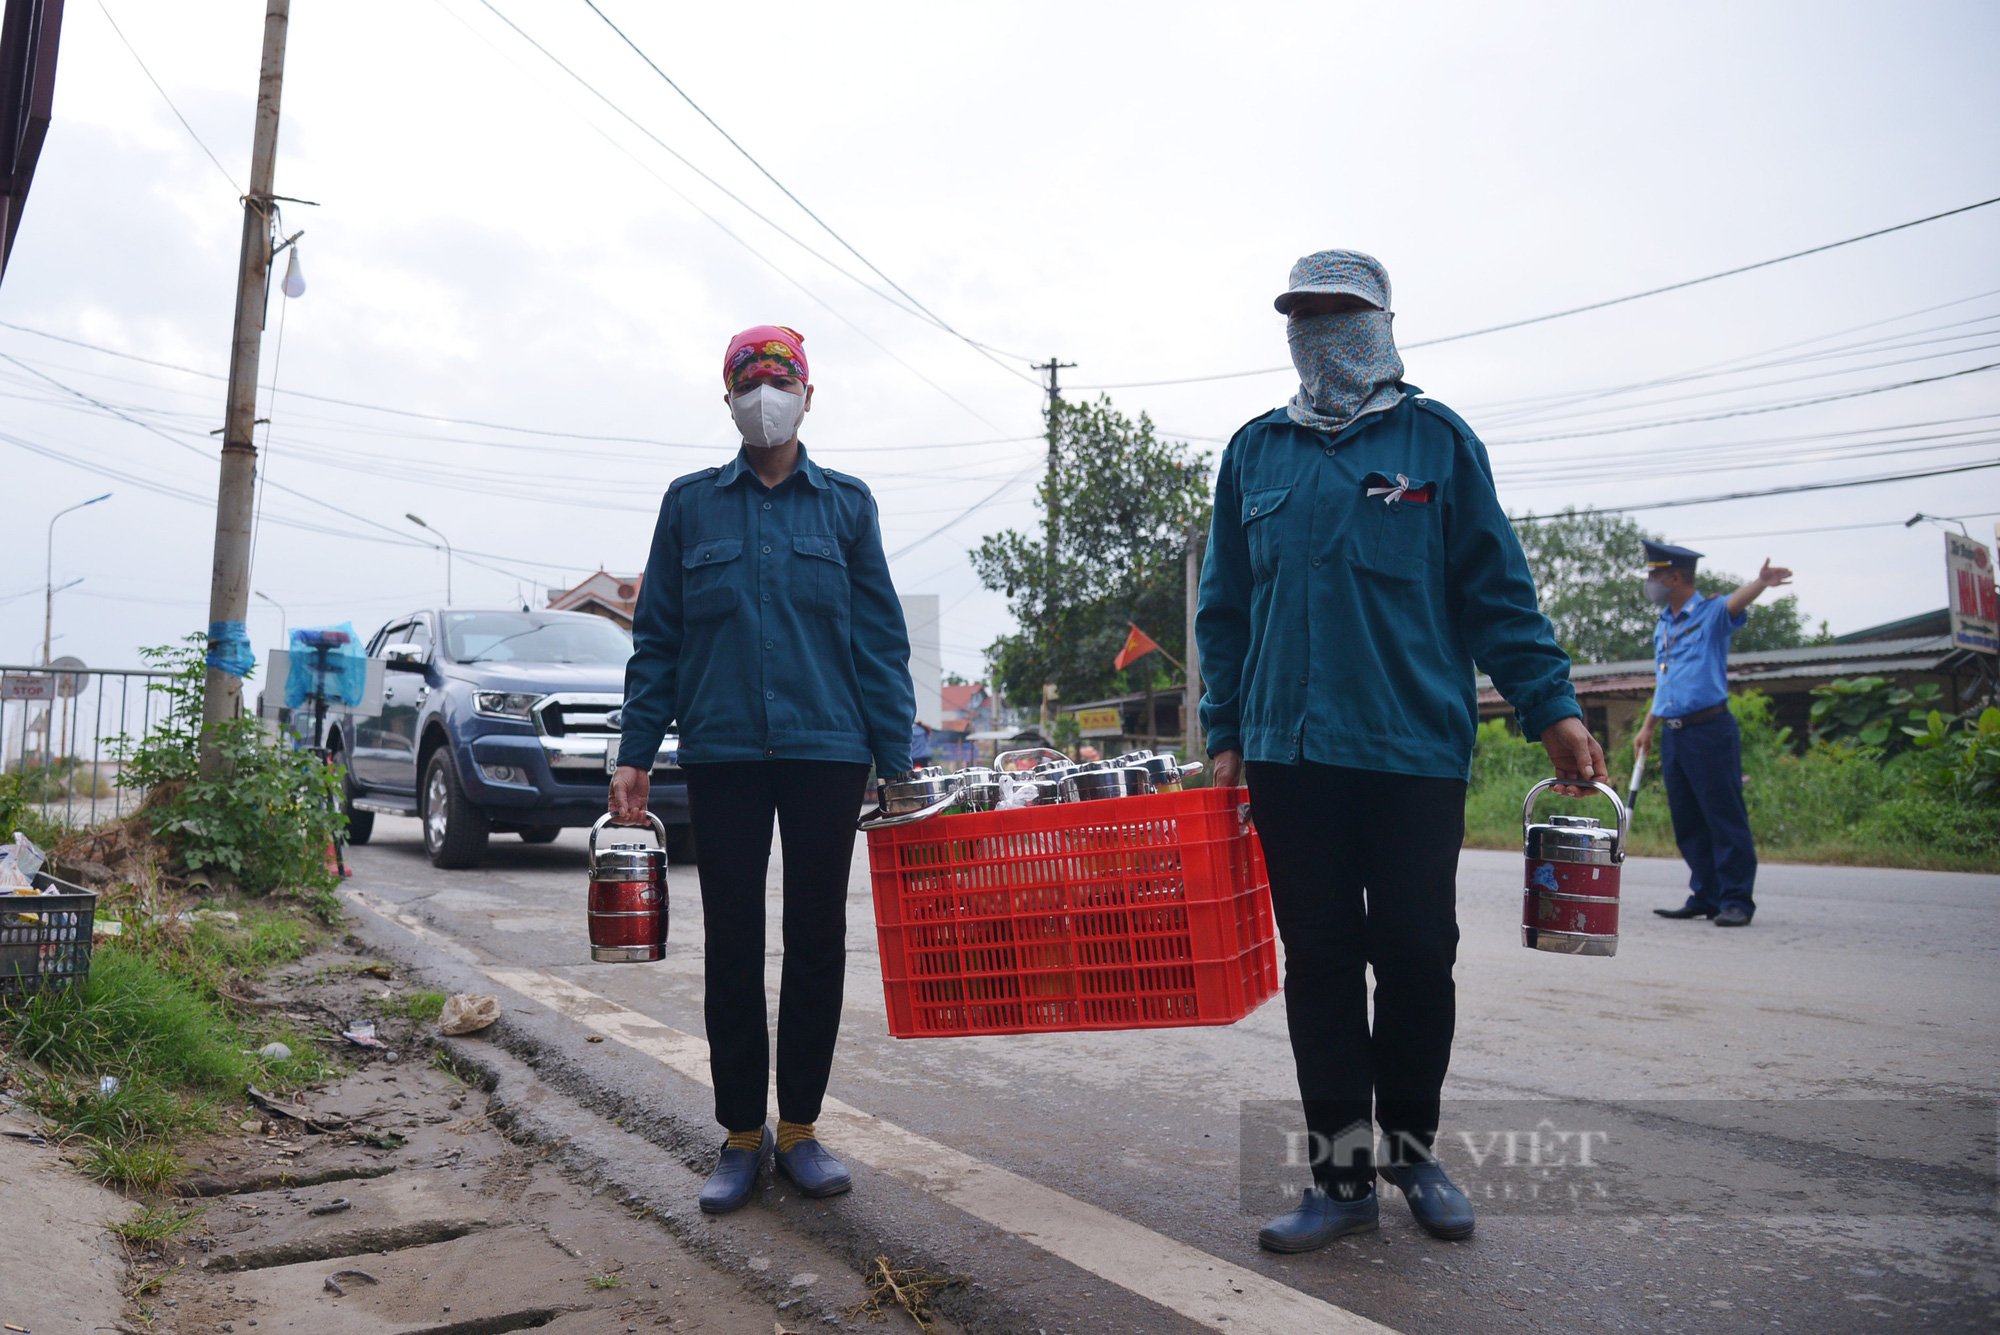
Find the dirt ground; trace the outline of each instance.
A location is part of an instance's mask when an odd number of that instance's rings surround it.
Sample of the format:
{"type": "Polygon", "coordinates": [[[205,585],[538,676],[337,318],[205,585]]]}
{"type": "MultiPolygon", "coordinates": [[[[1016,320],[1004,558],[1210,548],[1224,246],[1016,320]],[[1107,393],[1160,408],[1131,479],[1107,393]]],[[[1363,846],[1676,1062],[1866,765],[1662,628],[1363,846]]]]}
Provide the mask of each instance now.
{"type": "MultiPolygon", "coordinates": [[[[170,1335],[267,1335],[477,1335],[533,1328],[574,1335],[651,1330],[743,1335],[864,1327],[890,1332],[918,1329],[901,1311],[879,1325],[850,1303],[868,1292],[852,1271],[779,1275],[750,1259],[751,1277],[719,1270],[643,1206],[628,1204],[559,1168],[551,1146],[517,1143],[493,1123],[487,1094],[452,1071],[423,1021],[377,1019],[387,1051],[341,1047],[349,1075],[269,1108],[245,1101],[238,1130],[196,1148],[181,1190],[185,1207],[204,1210],[197,1222],[170,1241],[134,1246],[126,1328],[170,1335]]],[[[330,1037],[355,1015],[378,1014],[381,996],[410,990],[393,972],[349,953],[326,950],[266,979],[256,1002],[330,1037]]]]}

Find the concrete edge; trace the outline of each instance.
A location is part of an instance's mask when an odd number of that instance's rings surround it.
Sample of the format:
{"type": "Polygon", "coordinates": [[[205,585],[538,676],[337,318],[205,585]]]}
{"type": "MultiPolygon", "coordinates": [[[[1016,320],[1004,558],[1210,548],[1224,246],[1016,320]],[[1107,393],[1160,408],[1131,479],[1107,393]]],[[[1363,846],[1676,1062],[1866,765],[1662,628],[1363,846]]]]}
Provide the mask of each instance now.
{"type": "MultiPolygon", "coordinates": [[[[585,1046],[586,1028],[537,1004],[528,1009],[503,1004],[501,1021],[475,1037],[438,1039],[439,1048],[494,1100],[493,1121],[524,1142],[545,1146],[561,1166],[668,1228],[684,1245],[755,1292],[782,1300],[796,1296],[772,1270],[753,1269],[750,1239],[773,1243],[778,1229],[858,1278],[882,1255],[898,1266],[967,1279],[933,1295],[933,1309],[973,1335],[1049,1335],[1074,1326],[1077,1294],[1104,1282],[895,1178],[853,1163],[856,1192],[827,1202],[800,1199],[766,1170],[755,1198],[742,1211],[718,1218],[701,1214],[695,1199],[720,1143],[707,1089],[616,1043],[585,1046]],[[980,1275],[1041,1276],[1006,1280],[1004,1291],[980,1275]],[[573,1051],[590,1053],[588,1064],[569,1055],[573,1051]]],[[[349,900],[356,945],[394,958],[442,990],[490,992],[497,986],[472,968],[412,940],[406,929],[349,900]]],[[[1162,1332],[1201,1330],[1186,1319],[1132,1295],[1154,1318],[1134,1328],[1162,1332]]],[[[813,1320],[847,1323],[846,1308],[815,1302],[813,1320]]],[[[781,1314],[788,1323],[803,1314],[804,1303],[781,1314]]]]}

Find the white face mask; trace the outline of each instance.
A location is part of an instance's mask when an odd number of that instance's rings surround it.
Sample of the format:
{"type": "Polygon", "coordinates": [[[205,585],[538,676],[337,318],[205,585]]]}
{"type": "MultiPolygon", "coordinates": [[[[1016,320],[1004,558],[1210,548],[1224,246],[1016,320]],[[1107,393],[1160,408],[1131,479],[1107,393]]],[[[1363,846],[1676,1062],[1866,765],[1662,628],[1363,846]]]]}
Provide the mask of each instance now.
{"type": "Polygon", "coordinates": [[[769,448],[785,444],[794,437],[805,408],[805,395],[786,392],[768,384],[761,384],[731,399],[729,407],[745,444],[756,448],[769,448]]]}
{"type": "Polygon", "coordinates": [[[1644,596],[1649,603],[1658,606],[1664,606],[1670,601],[1668,588],[1662,581],[1648,577],[1643,583],[1644,596]]]}

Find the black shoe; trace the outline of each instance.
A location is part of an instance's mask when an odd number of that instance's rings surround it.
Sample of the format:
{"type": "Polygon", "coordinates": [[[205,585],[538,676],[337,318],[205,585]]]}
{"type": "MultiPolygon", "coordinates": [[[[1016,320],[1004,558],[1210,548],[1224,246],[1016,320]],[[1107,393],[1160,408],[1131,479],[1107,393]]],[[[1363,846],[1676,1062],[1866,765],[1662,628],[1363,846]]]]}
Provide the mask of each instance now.
{"type": "Polygon", "coordinates": [[[1719,927],[1739,927],[1751,925],[1752,913],[1738,905],[1729,905],[1722,908],[1715,918],[1715,925],[1719,927]]]}
{"type": "Polygon", "coordinates": [[[773,1153],[774,1138],[767,1125],[763,1130],[760,1148],[754,1152],[725,1146],[720,1153],[717,1163],[701,1189],[699,1196],[700,1209],[706,1214],[724,1214],[738,1209],[751,1198],[761,1164],[773,1153]]]}
{"type": "Polygon", "coordinates": [[[1259,1244],[1267,1250],[1284,1253],[1298,1253],[1318,1249],[1343,1236],[1376,1230],[1379,1226],[1379,1203],[1372,1189],[1365,1197],[1348,1201],[1334,1200],[1318,1185],[1306,1189],[1299,1207],[1274,1219],[1259,1231],[1259,1244]]]}
{"type": "Polygon", "coordinates": [[[1701,909],[1690,905],[1675,909],[1653,909],[1654,914],[1666,919],[1683,920],[1698,918],[1714,918],[1717,911],[1701,909]]]}
{"type": "Polygon", "coordinates": [[[1400,1167],[1381,1166],[1379,1173],[1403,1192],[1418,1223],[1433,1236],[1447,1240],[1458,1240],[1470,1236],[1474,1229],[1474,1214],[1470,1202],[1450,1180],[1440,1164],[1433,1160],[1400,1167]]]}

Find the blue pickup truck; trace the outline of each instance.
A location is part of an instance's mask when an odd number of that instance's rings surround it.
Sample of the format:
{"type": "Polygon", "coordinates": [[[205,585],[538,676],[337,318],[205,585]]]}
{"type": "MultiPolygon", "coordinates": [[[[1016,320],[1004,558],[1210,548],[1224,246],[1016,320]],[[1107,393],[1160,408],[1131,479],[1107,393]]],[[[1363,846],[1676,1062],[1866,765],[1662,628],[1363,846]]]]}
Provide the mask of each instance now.
{"type": "MultiPolygon", "coordinates": [[[[606,618],[572,612],[443,608],[416,612],[391,620],[368,642],[367,655],[385,660],[381,712],[370,718],[337,709],[329,712],[328,747],[345,766],[350,842],[366,844],[378,812],[421,817],[427,856],[439,868],[468,868],[482,861],[492,832],[512,832],[528,843],[550,843],[563,828],[589,826],[605,811],[610,763],[615,760],[625,665],[633,650],[629,633],[606,618]]],[[[651,807],[667,827],[670,860],[691,862],[694,854],[684,775],[677,766],[677,738],[669,735],[653,770],[651,807]]]]}

